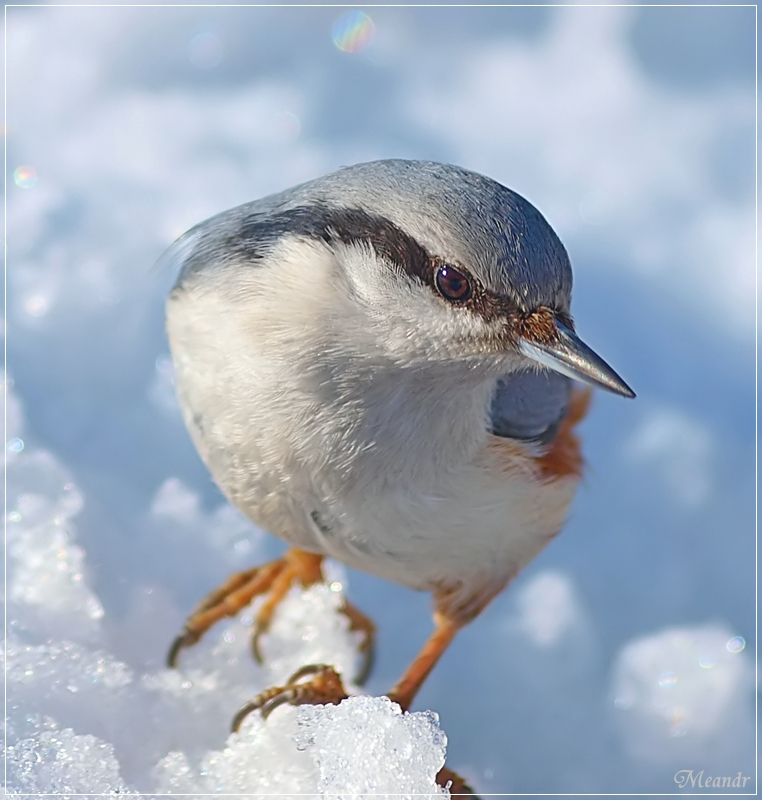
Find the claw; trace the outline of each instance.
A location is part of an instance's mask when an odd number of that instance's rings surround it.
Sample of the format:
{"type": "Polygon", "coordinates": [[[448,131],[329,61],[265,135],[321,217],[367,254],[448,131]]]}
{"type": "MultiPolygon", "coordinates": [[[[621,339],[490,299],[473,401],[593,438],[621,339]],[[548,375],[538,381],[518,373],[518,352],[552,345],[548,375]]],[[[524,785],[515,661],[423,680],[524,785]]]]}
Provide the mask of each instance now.
{"type": "Polygon", "coordinates": [[[181,650],[196,643],[210,627],[223,618],[233,616],[250,603],[254,597],[267,591],[286,566],[282,560],[278,560],[246,571],[233,574],[223,585],[208,595],[198,606],[186,622],[182,632],[173,642],[167,657],[167,665],[173,669],[177,664],[178,656],[181,650]]]}
{"type": "Polygon", "coordinates": [[[232,721],[230,730],[238,732],[243,721],[253,711],[259,710],[265,719],[278,707],[287,703],[292,705],[315,704],[331,704],[336,705],[348,696],[343,686],[340,676],[330,665],[305,665],[291,675],[284,686],[267,689],[248,702],[237,712],[232,721]],[[310,681],[299,683],[301,679],[311,675],[315,677],[310,681]]]}
{"type": "Polygon", "coordinates": [[[328,665],[320,664],[307,664],[309,665],[304,665],[295,671],[287,680],[287,685],[291,685],[298,682],[303,678],[309,675],[319,675],[322,673],[331,672],[338,679],[340,684],[340,679],[334,668],[328,665]]]}
{"type": "Polygon", "coordinates": [[[260,648],[260,641],[262,634],[266,632],[256,621],[251,637],[251,646],[252,654],[256,662],[261,665],[264,665],[265,661],[260,648]]]}
{"type": "Polygon", "coordinates": [[[181,650],[194,644],[198,641],[199,636],[193,634],[185,625],[180,635],[175,638],[169,650],[166,662],[168,667],[172,669],[176,668],[179,654],[181,650]]]}
{"type": "Polygon", "coordinates": [[[232,719],[231,724],[231,731],[237,733],[245,718],[251,713],[261,708],[262,717],[266,720],[275,708],[290,701],[293,692],[282,687],[274,687],[274,689],[266,691],[257,696],[242,706],[232,719]],[[268,691],[274,691],[275,693],[272,697],[268,696],[268,691]]]}
{"type": "Polygon", "coordinates": [[[367,681],[375,660],[375,635],[376,627],[372,620],[368,617],[355,606],[345,599],[340,611],[349,619],[351,631],[362,631],[363,637],[358,649],[361,656],[361,664],[354,682],[361,687],[367,681]]]}

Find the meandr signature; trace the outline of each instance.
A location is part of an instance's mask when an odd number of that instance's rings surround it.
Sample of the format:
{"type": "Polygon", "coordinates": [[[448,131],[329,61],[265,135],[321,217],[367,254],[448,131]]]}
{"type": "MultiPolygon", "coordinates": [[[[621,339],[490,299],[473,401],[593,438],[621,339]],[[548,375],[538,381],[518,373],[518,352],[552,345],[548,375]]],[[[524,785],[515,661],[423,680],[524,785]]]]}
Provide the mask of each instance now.
{"type": "Polygon", "coordinates": [[[752,778],[749,776],[745,776],[739,771],[736,776],[705,776],[704,770],[699,771],[689,770],[680,770],[675,774],[674,779],[679,788],[745,788],[747,783],[752,778]]]}

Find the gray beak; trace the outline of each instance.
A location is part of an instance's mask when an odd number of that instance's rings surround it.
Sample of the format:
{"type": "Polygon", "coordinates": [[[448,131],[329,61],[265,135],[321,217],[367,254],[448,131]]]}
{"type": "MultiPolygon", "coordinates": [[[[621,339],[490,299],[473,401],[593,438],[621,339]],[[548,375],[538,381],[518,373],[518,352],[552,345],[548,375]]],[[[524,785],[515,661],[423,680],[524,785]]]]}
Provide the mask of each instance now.
{"type": "Polygon", "coordinates": [[[600,387],[625,397],[634,398],[635,394],[632,390],[614,370],[567,327],[556,320],[557,338],[552,343],[542,343],[523,338],[520,341],[520,350],[523,355],[557,372],[576,380],[600,387]]]}

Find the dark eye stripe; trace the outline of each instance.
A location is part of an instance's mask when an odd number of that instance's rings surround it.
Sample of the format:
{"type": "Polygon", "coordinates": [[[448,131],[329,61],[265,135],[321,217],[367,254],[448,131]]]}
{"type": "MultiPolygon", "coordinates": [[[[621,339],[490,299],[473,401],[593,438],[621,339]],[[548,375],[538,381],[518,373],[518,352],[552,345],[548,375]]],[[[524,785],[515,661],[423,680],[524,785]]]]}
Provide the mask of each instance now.
{"type": "Polygon", "coordinates": [[[219,262],[212,254],[222,251],[230,257],[244,257],[254,265],[262,262],[263,258],[284,235],[291,234],[325,241],[347,244],[361,243],[370,245],[378,255],[428,286],[439,296],[455,307],[467,309],[489,321],[518,313],[520,309],[509,298],[498,296],[486,290],[464,269],[445,264],[387,218],[356,208],[336,208],[319,201],[277,212],[248,211],[248,204],[223,215],[230,218],[223,227],[205,233],[184,265],[179,283],[193,274],[219,262]],[[449,292],[439,280],[443,269],[451,280],[457,273],[465,282],[456,288],[453,281],[449,292]]]}

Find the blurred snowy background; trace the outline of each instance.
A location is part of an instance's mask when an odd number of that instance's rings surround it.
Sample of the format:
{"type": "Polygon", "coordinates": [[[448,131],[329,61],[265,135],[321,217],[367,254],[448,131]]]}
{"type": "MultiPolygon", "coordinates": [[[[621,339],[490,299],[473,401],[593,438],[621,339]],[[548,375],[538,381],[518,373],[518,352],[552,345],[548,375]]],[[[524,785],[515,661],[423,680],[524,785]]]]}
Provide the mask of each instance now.
{"type": "MultiPolygon", "coordinates": [[[[398,717],[383,701],[357,699],[334,710],[279,710],[265,727],[254,719],[226,745],[227,725],[238,704],[307,659],[352,659],[352,641],[334,612],[338,595],[327,590],[292,598],[264,646],[274,663],[265,671],[248,657],[244,619],[221,624],[183,658],[178,674],[162,670],[166,649],[193,605],[229,573],[278,554],[280,543],[253,528],[225,503],[192,449],[175,404],[162,318],[164,298],[174,276],[151,267],[166,246],[191,225],[221,210],[360,160],[390,157],[438,159],[483,172],[524,194],[541,209],[567,245],[574,267],[577,330],[636,388],[635,403],[599,394],[584,430],[589,470],[566,531],[454,644],[415,704],[438,712],[450,763],[483,792],[673,792],[678,769],[723,776],[754,776],[755,614],[755,8],[649,7],[367,8],[351,17],[349,8],[15,7],[7,12],[7,331],[8,397],[7,604],[8,792],[42,792],[431,792],[445,742],[431,714],[398,717]]],[[[337,567],[335,578],[379,625],[379,659],[366,692],[379,696],[391,686],[430,631],[428,598],[337,567]]]]}

